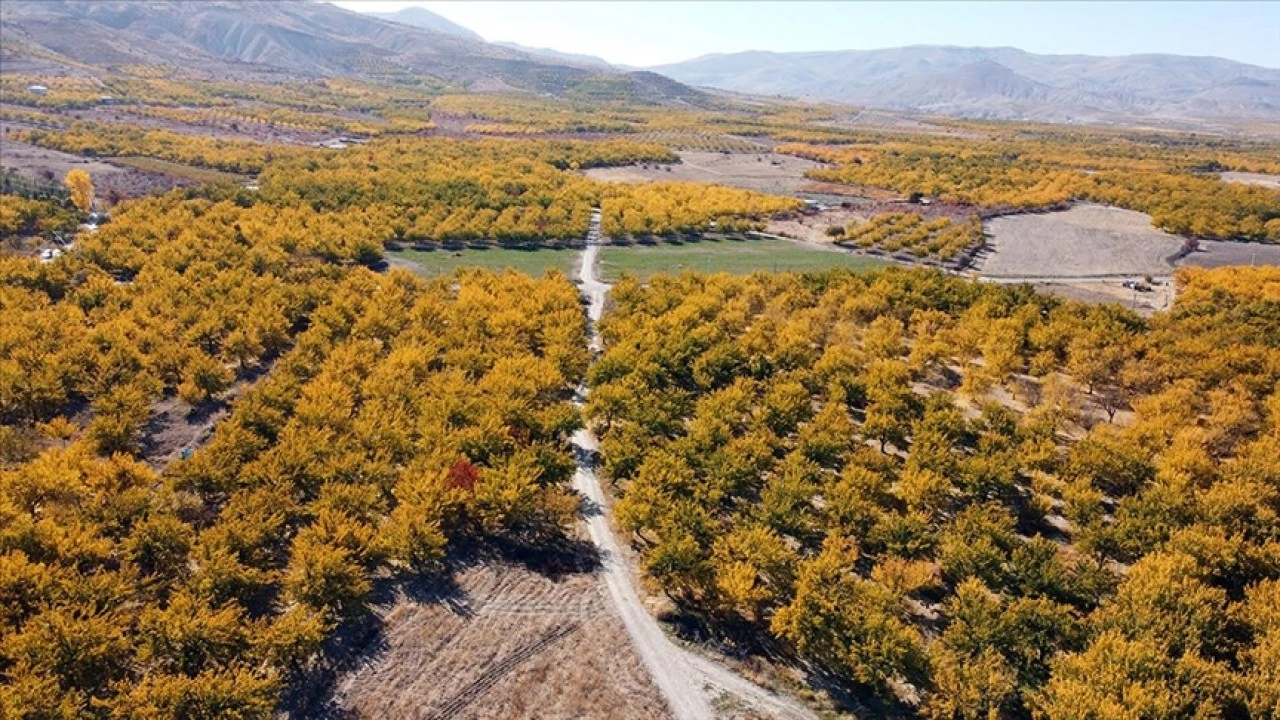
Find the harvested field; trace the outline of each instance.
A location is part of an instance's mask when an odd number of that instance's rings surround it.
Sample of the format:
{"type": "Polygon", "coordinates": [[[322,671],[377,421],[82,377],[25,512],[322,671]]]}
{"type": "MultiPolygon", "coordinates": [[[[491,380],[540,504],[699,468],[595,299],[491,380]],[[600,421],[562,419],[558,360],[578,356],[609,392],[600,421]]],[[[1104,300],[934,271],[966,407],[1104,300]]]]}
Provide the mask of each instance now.
{"type": "Polygon", "coordinates": [[[70,154],[0,138],[0,167],[14,170],[17,175],[39,183],[60,184],[68,171],[79,168],[88,172],[93,180],[97,196],[108,200],[135,197],[154,192],[192,184],[191,180],[129,168],[120,167],[97,160],[91,160],[70,154]]]}
{"type": "Polygon", "coordinates": [[[1214,241],[1201,240],[1198,244],[1198,249],[1177,262],[1179,266],[1217,267],[1231,265],[1280,265],[1280,245],[1253,243],[1214,241]]]}
{"type": "Polygon", "coordinates": [[[1223,181],[1240,183],[1252,185],[1258,185],[1275,189],[1280,189],[1280,175],[1272,175],[1256,173],[1236,172],[1224,172],[1219,175],[1223,181]]]}
{"type": "Polygon", "coordinates": [[[422,719],[561,718],[662,719],[670,715],[632,648],[620,620],[612,612],[599,576],[583,571],[553,577],[511,563],[472,566],[454,575],[456,584],[446,597],[417,599],[402,596],[379,611],[383,624],[379,648],[358,667],[338,680],[334,699],[341,717],[422,719]]]}
{"type": "Polygon", "coordinates": [[[1173,271],[1169,259],[1183,247],[1184,239],[1152,228],[1148,214],[1093,204],[1082,204],[1065,211],[995,217],[983,225],[990,239],[990,254],[979,267],[983,275],[994,277],[1096,277],[1146,275],[1167,275],[1173,271]]]}
{"type": "Polygon", "coordinates": [[[127,172],[124,168],[62,152],[8,140],[0,140],[0,166],[14,170],[20,175],[34,180],[60,182],[69,170],[78,168],[87,171],[97,184],[103,176],[127,172]]]}
{"type": "Polygon", "coordinates": [[[585,173],[588,177],[605,182],[640,183],[658,180],[672,180],[711,183],[777,194],[791,194],[807,192],[822,192],[821,185],[804,177],[804,172],[822,165],[806,159],[769,153],[726,153],[690,151],[680,151],[681,163],[672,165],[655,165],[588,169],[585,173]]]}

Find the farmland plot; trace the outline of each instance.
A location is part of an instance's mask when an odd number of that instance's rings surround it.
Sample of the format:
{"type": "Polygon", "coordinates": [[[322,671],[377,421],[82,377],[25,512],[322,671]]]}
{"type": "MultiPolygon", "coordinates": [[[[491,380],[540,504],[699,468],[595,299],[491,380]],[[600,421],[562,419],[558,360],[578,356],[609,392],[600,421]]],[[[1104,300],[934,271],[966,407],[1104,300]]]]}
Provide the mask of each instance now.
{"type": "Polygon", "coordinates": [[[1173,270],[1170,260],[1184,245],[1184,239],[1153,228],[1147,214],[1099,205],[1083,204],[1061,212],[1013,215],[994,218],[985,224],[992,248],[981,268],[982,275],[994,277],[1095,277],[1141,275],[1167,275],[1173,270]]]}

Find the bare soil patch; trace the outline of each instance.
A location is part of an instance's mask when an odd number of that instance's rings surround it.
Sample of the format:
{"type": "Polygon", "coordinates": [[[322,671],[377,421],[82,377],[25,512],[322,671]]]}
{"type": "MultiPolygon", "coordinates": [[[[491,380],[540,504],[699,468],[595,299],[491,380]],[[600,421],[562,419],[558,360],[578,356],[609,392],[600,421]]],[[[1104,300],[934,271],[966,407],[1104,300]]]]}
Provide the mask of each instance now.
{"type": "MultiPolygon", "coordinates": [[[[949,203],[937,202],[927,205],[908,203],[902,200],[874,199],[870,197],[849,197],[820,195],[816,198],[825,205],[823,209],[769,219],[765,232],[808,243],[815,244],[834,249],[843,249],[834,246],[832,237],[826,234],[827,229],[833,226],[847,227],[852,221],[865,221],[877,215],[892,212],[907,212],[920,214],[927,222],[944,216],[955,222],[962,222],[974,212],[973,208],[949,203]]],[[[815,197],[805,193],[806,198],[815,197]]],[[[847,190],[851,186],[840,186],[847,190]]]]}
{"type": "Polygon", "coordinates": [[[1169,309],[1172,303],[1173,293],[1170,285],[1165,281],[1146,292],[1137,292],[1130,288],[1124,287],[1120,281],[1033,283],[1037,291],[1094,304],[1107,303],[1117,303],[1129,308],[1141,315],[1150,315],[1155,312],[1169,309]]]}
{"type": "Polygon", "coordinates": [[[1280,245],[1257,243],[1216,241],[1200,240],[1198,244],[1198,249],[1177,262],[1181,266],[1218,267],[1232,265],[1280,265],[1280,245]]]}
{"type": "Polygon", "coordinates": [[[846,226],[855,220],[865,221],[872,215],[861,208],[845,208],[841,207],[782,218],[771,219],[766,225],[766,232],[794,239],[803,242],[838,249],[834,246],[832,237],[825,233],[830,226],[846,226]]]}
{"type": "Polygon", "coordinates": [[[82,169],[89,173],[96,183],[105,175],[124,173],[127,170],[103,162],[36,146],[4,139],[0,141],[0,147],[3,151],[0,155],[0,165],[15,171],[20,175],[37,181],[48,182],[60,182],[67,172],[73,169],[82,169]]]}
{"type": "Polygon", "coordinates": [[[40,184],[61,184],[63,179],[71,169],[82,169],[89,173],[93,181],[97,196],[109,200],[136,197],[181,186],[192,185],[192,181],[166,175],[119,167],[108,163],[6,139],[0,139],[0,167],[11,169],[18,175],[40,184]]]}
{"type": "Polygon", "coordinates": [[[584,171],[588,177],[605,182],[640,183],[661,180],[674,180],[717,184],[764,192],[789,195],[808,192],[821,192],[821,185],[804,177],[804,172],[823,165],[810,160],[765,152],[757,153],[728,153],[697,151],[680,151],[681,163],[669,165],[656,164],[608,168],[595,168],[584,171]]]}
{"type": "Polygon", "coordinates": [[[979,269],[983,275],[994,277],[1094,277],[1148,275],[1169,275],[1173,270],[1170,260],[1184,245],[1184,239],[1152,228],[1148,214],[1093,204],[1081,204],[1064,211],[995,217],[984,224],[992,249],[979,269]]]}
{"type": "Polygon", "coordinates": [[[1238,172],[1224,172],[1220,174],[1221,179],[1228,182],[1234,182],[1253,185],[1258,185],[1275,189],[1280,189],[1280,175],[1272,175],[1256,173],[1238,172]]]}
{"type": "Polygon", "coordinates": [[[454,576],[455,587],[446,599],[400,597],[378,611],[382,621],[382,643],[362,665],[338,679],[334,699],[343,717],[376,718],[450,718],[479,720],[483,718],[600,718],[645,720],[671,717],[631,646],[620,620],[612,613],[599,575],[587,571],[553,577],[513,564],[485,564],[464,569],[454,576]]]}
{"type": "Polygon", "coordinates": [[[152,404],[150,416],[142,431],[141,457],[157,471],[163,471],[169,464],[206,443],[213,435],[216,424],[230,414],[232,403],[252,388],[257,381],[269,371],[271,365],[262,365],[243,372],[240,378],[220,396],[197,407],[192,406],[176,396],[168,396],[152,404]]]}

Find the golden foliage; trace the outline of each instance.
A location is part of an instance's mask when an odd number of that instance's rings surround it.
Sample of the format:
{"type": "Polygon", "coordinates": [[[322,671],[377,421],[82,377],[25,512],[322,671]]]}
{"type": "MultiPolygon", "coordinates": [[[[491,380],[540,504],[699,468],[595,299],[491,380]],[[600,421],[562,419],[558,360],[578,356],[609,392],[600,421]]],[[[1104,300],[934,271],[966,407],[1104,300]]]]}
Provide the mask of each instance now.
{"type": "Polygon", "coordinates": [[[601,329],[606,351],[588,375],[593,391],[586,410],[601,436],[602,465],[619,488],[616,517],[638,545],[645,574],[682,602],[739,628],[744,621],[848,682],[886,692],[906,681],[923,690],[922,713],[936,718],[1189,716],[1195,709],[1269,708],[1277,695],[1273,659],[1280,508],[1276,393],[1280,376],[1280,323],[1275,314],[1280,270],[1272,268],[1185,270],[1174,309],[1145,321],[1116,306],[1090,306],[920,270],[739,277],[689,274],[618,283],[601,329]],[[1012,380],[1041,387],[1040,407],[1027,413],[998,390],[1012,380]],[[963,401],[937,388],[958,370],[973,396],[963,401]],[[1123,427],[1104,419],[1113,402],[1137,415],[1123,427]]]}
{"type": "Polygon", "coordinates": [[[83,213],[87,213],[91,210],[94,198],[94,188],[92,180],[86,171],[79,169],[73,169],[67,173],[64,183],[69,192],[72,204],[83,213]]]}

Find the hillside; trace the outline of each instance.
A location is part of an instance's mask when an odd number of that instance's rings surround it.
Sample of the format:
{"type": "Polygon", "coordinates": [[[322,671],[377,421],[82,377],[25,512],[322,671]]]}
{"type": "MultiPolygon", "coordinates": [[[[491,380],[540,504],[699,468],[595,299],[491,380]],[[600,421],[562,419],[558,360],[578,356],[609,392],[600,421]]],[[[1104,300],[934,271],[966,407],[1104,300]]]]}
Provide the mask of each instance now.
{"type": "Polygon", "coordinates": [[[478,34],[439,15],[423,8],[417,7],[410,7],[394,12],[373,12],[363,13],[369,16],[402,24],[409,25],[436,32],[455,36],[483,43],[483,38],[478,34]]]}
{"type": "Polygon", "coordinates": [[[550,48],[532,47],[513,42],[506,42],[500,41],[495,44],[524,52],[546,57],[565,64],[576,65],[599,68],[615,67],[601,58],[591,55],[563,52],[550,48]]]}
{"type": "Polygon", "coordinates": [[[887,109],[923,111],[972,117],[1048,121],[1104,121],[1147,118],[1160,119],[1275,117],[1280,111],[1280,71],[1216,58],[1151,55],[1112,57],[1038,55],[1011,48],[975,48],[916,46],[883,50],[798,53],[748,52],[707,56],[650,69],[689,84],[736,91],[819,99],[887,109]]]}
{"type": "MultiPolygon", "coordinates": [[[[369,12],[363,13],[369,16],[480,42],[485,41],[479,34],[440,15],[420,7],[410,7],[394,12],[369,12]]],[[[546,58],[556,63],[604,69],[610,68],[610,63],[596,56],[563,52],[550,48],[532,47],[513,42],[497,41],[495,45],[546,58]]]]}
{"type": "Polygon", "coordinates": [[[561,62],[548,57],[490,43],[442,18],[432,27],[430,12],[398,13],[395,22],[321,3],[298,0],[235,2],[89,2],[13,0],[0,9],[5,39],[4,61],[8,72],[84,72],[83,64],[104,69],[143,65],[167,66],[184,72],[222,79],[253,75],[350,76],[374,79],[409,79],[417,82],[425,75],[464,89],[517,89],[561,95],[585,83],[593,88],[603,81],[622,97],[647,101],[699,98],[702,94],[679,84],[561,62]]]}

